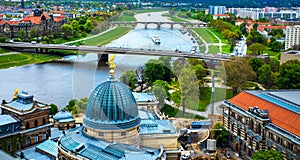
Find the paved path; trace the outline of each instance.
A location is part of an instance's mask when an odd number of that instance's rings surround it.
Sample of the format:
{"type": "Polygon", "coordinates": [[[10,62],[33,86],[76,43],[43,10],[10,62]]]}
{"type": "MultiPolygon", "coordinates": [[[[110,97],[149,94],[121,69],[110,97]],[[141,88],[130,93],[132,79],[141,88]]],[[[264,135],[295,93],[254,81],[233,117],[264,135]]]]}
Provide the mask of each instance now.
{"type": "MultiPolygon", "coordinates": [[[[206,117],[208,117],[209,114],[211,114],[211,109],[214,104],[214,114],[216,115],[220,115],[224,114],[222,112],[222,108],[220,107],[223,103],[223,99],[222,101],[215,102],[213,105],[212,103],[208,105],[205,112],[198,111],[186,108],[185,107],[185,112],[188,113],[201,116],[206,117]]],[[[174,103],[166,100],[165,99],[165,103],[175,108],[173,104],[174,103]]],[[[178,109],[182,111],[183,109],[181,105],[178,109]]]]}
{"type": "Polygon", "coordinates": [[[95,35],[81,39],[77,40],[64,43],[62,44],[70,44],[82,41],[97,37],[98,36],[99,36],[108,32],[116,28],[117,27],[113,27],[111,28],[110,28],[107,30],[96,35],[95,35]]]}
{"type": "Polygon", "coordinates": [[[192,32],[203,42],[205,49],[204,53],[208,53],[209,49],[207,42],[193,30],[191,29],[192,32]]]}
{"type": "Polygon", "coordinates": [[[0,56],[3,56],[16,54],[20,54],[20,52],[7,52],[9,53],[4,53],[0,54],[0,56]]]}
{"type": "MultiPolygon", "coordinates": [[[[213,34],[218,40],[219,41],[219,52],[222,53],[222,45],[224,45],[224,44],[222,44],[221,40],[220,40],[220,38],[214,34],[212,31],[210,31],[209,29],[206,30],[213,34]]],[[[226,45],[226,44],[225,45],[226,45]]]]}

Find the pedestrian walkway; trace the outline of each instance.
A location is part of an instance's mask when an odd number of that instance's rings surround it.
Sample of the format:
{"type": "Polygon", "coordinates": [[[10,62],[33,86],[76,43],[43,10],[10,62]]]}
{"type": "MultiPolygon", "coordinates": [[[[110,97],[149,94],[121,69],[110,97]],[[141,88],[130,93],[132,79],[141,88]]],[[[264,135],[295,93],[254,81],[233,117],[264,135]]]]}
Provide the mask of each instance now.
{"type": "Polygon", "coordinates": [[[214,33],[208,29],[206,30],[211,33],[216,37],[219,42],[218,44],[219,46],[219,52],[222,53],[222,46],[227,44],[223,44],[219,37],[214,34],[216,33],[214,33]]]}
{"type": "Polygon", "coordinates": [[[117,28],[118,27],[114,27],[110,28],[107,30],[96,35],[95,35],[81,39],[77,40],[64,43],[62,44],[70,44],[82,41],[94,38],[104,34],[108,32],[117,28]]]}
{"type": "Polygon", "coordinates": [[[205,49],[204,53],[208,53],[209,49],[207,42],[193,30],[191,29],[192,32],[203,42],[205,49]]]}
{"type": "MultiPolygon", "coordinates": [[[[214,107],[214,114],[217,115],[222,115],[223,113],[222,107],[221,109],[220,107],[223,103],[223,99],[222,101],[215,102],[214,104],[210,104],[206,107],[206,111],[204,112],[194,110],[187,108],[185,108],[185,112],[188,113],[195,115],[197,115],[202,116],[207,118],[211,113],[211,108],[214,107]]],[[[165,100],[165,103],[175,108],[176,108],[178,107],[175,107],[173,102],[171,101],[165,100]]],[[[183,107],[181,106],[179,106],[178,109],[182,111],[183,109],[183,107]]]]}

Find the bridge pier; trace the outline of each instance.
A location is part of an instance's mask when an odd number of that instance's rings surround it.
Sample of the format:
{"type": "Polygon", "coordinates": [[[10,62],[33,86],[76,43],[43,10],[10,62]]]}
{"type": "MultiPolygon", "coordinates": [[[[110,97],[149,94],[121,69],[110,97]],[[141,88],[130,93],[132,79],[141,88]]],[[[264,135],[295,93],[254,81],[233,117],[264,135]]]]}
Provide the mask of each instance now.
{"type": "Polygon", "coordinates": [[[171,25],[171,29],[175,28],[173,26],[175,25],[171,24],[169,25],[171,25]]]}
{"type": "Polygon", "coordinates": [[[161,24],[157,24],[157,29],[160,29],[161,28],[161,24]]]}
{"type": "Polygon", "coordinates": [[[108,54],[100,54],[99,52],[98,57],[98,67],[104,67],[108,66],[108,54]]]}
{"type": "Polygon", "coordinates": [[[147,29],[147,24],[145,24],[145,29],[147,29]]]}

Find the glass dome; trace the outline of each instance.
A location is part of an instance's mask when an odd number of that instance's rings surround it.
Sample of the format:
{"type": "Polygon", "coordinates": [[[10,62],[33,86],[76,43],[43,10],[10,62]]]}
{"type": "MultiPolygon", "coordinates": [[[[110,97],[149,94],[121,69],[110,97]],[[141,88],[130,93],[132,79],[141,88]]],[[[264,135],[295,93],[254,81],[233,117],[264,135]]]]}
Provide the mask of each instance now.
{"type": "Polygon", "coordinates": [[[103,130],[125,129],[137,126],[141,121],[138,115],[138,111],[136,102],[134,97],[132,93],[126,85],[118,81],[110,79],[110,80],[103,83],[97,86],[90,95],[85,114],[83,121],[83,125],[87,126],[91,128],[103,130]]]}

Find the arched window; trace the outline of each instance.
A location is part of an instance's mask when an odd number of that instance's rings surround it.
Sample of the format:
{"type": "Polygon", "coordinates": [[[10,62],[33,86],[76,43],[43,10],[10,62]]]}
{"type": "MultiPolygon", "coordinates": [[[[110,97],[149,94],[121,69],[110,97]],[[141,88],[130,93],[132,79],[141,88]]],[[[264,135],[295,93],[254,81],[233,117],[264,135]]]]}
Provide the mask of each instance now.
{"type": "Polygon", "coordinates": [[[46,140],[47,136],[45,132],[42,134],[43,140],[46,140]]]}
{"type": "Polygon", "coordinates": [[[38,121],[36,119],[34,122],[34,126],[37,127],[38,125],[38,121]]]}
{"type": "Polygon", "coordinates": [[[27,137],[26,138],[26,145],[30,145],[30,136],[29,136],[27,137]]]}
{"type": "Polygon", "coordinates": [[[34,143],[37,143],[39,141],[39,137],[37,133],[34,137],[34,143]]]}
{"type": "Polygon", "coordinates": [[[29,129],[30,127],[30,126],[29,122],[26,122],[26,129],[29,129]]]}
{"type": "Polygon", "coordinates": [[[46,120],[47,119],[43,118],[43,124],[46,124],[46,120]]]}
{"type": "Polygon", "coordinates": [[[20,143],[18,141],[16,144],[17,150],[21,149],[20,148],[20,143]]]}

